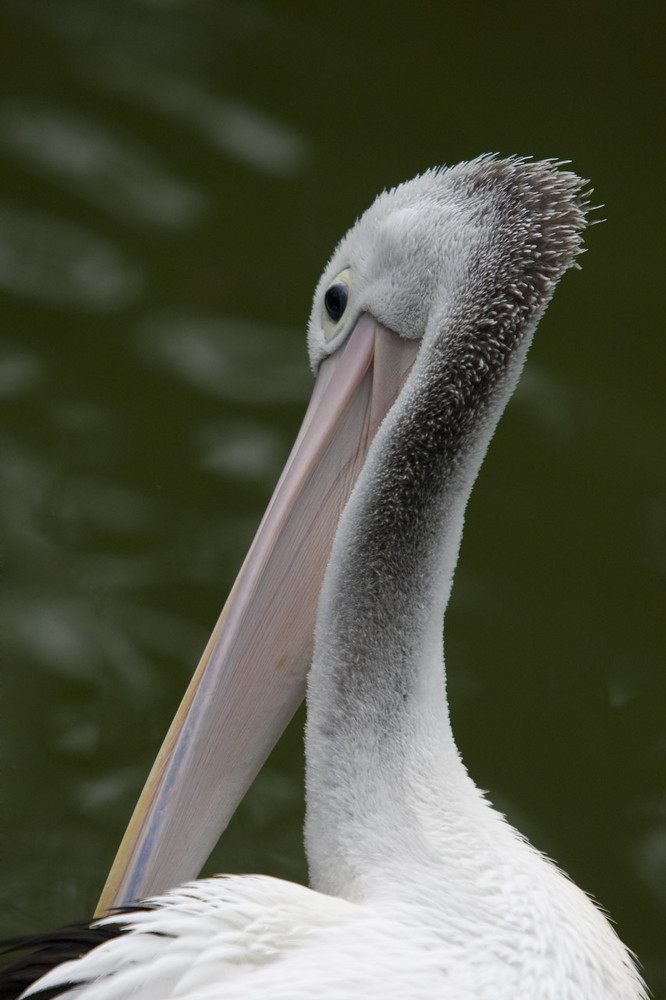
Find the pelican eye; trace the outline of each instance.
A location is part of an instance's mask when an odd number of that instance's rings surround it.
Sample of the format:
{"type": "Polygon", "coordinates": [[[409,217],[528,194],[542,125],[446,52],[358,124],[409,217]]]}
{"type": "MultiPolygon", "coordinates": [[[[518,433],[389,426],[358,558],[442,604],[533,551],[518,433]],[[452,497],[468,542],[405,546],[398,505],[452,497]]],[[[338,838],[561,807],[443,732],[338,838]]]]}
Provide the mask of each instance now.
{"type": "Polygon", "coordinates": [[[322,319],[325,337],[327,341],[333,340],[339,331],[339,324],[346,312],[351,292],[351,278],[350,269],[346,268],[337,275],[324,294],[322,319]]]}
{"type": "Polygon", "coordinates": [[[348,286],[342,282],[338,282],[329,287],[325,294],[324,302],[328,315],[335,323],[340,319],[344,312],[347,304],[349,293],[348,286]]]}

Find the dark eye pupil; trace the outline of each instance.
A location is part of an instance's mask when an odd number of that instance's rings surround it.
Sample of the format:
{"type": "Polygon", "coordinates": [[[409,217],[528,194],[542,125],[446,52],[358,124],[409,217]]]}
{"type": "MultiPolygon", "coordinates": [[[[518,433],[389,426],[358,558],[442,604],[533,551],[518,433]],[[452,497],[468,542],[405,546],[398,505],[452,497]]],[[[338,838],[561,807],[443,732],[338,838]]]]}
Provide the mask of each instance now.
{"type": "Polygon", "coordinates": [[[331,319],[336,322],[340,319],[344,312],[348,301],[348,288],[346,284],[340,282],[329,287],[325,294],[324,304],[328,314],[331,319]]]}

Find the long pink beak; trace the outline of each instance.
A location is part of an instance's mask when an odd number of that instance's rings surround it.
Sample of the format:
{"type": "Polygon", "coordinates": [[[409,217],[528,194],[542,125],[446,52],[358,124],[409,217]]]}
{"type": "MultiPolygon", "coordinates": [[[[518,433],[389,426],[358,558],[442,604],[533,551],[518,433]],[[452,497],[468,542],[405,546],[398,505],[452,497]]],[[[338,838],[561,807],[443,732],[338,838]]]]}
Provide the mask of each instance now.
{"type": "Polygon", "coordinates": [[[145,785],[100,898],[97,914],[157,893],[196,877],[248,788],[304,696],[306,675],[311,661],[318,598],[340,516],[360,472],[377,429],[398,395],[417,353],[418,342],[403,340],[366,314],[361,316],[343,349],[322,362],[302,427],[251,547],[145,785]]]}

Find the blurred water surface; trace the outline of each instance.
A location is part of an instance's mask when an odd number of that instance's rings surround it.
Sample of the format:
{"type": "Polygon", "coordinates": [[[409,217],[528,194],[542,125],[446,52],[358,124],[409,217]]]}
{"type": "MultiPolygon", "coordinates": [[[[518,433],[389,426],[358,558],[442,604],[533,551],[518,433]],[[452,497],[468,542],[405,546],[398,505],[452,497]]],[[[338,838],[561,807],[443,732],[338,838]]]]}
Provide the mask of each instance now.
{"type": "MultiPolygon", "coordinates": [[[[422,16],[390,1],[379,18],[371,8],[201,0],[7,0],[0,11],[0,290],[2,298],[0,469],[4,559],[2,607],[2,934],[17,934],[89,915],[148,767],[235,575],[286,455],[310,391],[303,330],[312,289],[335,242],[378,190],[437,162],[453,162],[487,150],[566,156],[594,180],[608,223],[590,232],[583,273],[568,276],[539,332],[522,385],[501,426],[473,498],[446,632],[453,724],[472,775],[517,825],[611,911],[622,935],[643,961],[656,996],[666,994],[666,724],[660,629],[665,558],[662,397],[663,346],[656,214],[663,150],[655,131],[656,13],[647,7],[629,24],[614,6],[563,4],[543,15],[522,3],[503,13],[469,4],[422,16]]],[[[299,716],[250,792],[207,870],[263,871],[304,881],[301,720],[299,716]]]]}

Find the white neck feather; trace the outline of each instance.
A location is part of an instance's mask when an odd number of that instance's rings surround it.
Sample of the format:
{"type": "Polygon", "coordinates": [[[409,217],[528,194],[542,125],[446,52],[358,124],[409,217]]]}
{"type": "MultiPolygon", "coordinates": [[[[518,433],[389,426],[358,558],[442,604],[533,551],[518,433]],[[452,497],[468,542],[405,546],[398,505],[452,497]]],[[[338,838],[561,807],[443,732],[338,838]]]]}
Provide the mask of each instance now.
{"type": "MultiPolygon", "coordinates": [[[[518,346],[489,406],[483,407],[466,441],[449,443],[458,454],[446,460],[456,470],[441,476],[434,494],[423,493],[422,480],[432,482],[432,470],[424,469],[410,480],[405,467],[414,460],[402,429],[406,414],[411,414],[410,429],[420,420],[426,421],[430,407],[441,408],[441,399],[424,394],[424,385],[433,375],[425,358],[419,359],[401,396],[378,433],[356,487],[340,523],[320,601],[313,663],[308,685],[306,842],[313,886],[345,897],[385,891],[394,882],[413,884],[411,866],[430,857],[441,867],[451,849],[456,863],[458,839],[482,822],[494,829],[501,817],[490,810],[464,769],[451,732],[446,695],[442,627],[461,540],[465,506],[492,433],[517,380],[530,338],[518,346]]],[[[437,453],[424,456],[423,461],[436,464],[446,441],[438,440],[437,453]]]]}

